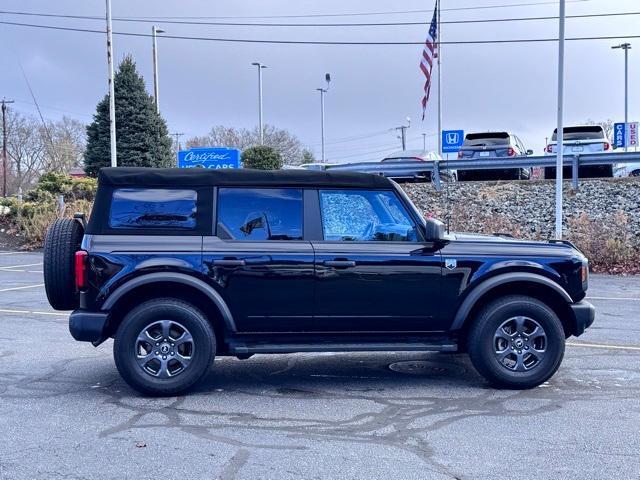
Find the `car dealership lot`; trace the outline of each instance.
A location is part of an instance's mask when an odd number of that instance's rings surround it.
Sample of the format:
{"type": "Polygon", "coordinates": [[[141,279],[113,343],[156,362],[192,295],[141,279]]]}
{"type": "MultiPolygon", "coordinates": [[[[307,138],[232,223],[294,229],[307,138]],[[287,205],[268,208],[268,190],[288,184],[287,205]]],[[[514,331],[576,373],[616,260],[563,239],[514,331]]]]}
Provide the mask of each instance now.
{"type": "Polygon", "coordinates": [[[188,397],[143,398],[127,387],[116,371],[111,355],[111,340],[96,349],[69,337],[66,314],[52,311],[44,295],[41,254],[0,252],[0,396],[2,400],[0,462],[0,478],[225,478],[481,478],[525,476],[535,478],[637,478],[640,473],[640,404],[640,277],[623,278],[592,275],[589,297],[598,309],[596,323],[580,339],[571,338],[560,371],[547,384],[529,391],[499,391],[488,388],[463,355],[412,353],[310,354],[255,356],[246,361],[223,357],[188,397]]]}

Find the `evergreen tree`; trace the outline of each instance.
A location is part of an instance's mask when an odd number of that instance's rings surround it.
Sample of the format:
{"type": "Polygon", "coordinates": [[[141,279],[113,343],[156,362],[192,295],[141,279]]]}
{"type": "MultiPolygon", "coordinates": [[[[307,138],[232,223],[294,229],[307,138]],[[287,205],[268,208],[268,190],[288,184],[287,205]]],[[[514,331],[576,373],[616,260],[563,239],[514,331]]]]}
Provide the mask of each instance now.
{"type": "MultiPolygon", "coordinates": [[[[152,96],[147,93],[143,79],[137,72],[135,63],[130,55],[127,55],[119,66],[115,76],[115,97],[117,156],[118,166],[157,167],[169,167],[175,165],[175,157],[165,121],[156,111],[152,96]]],[[[85,172],[90,176],[96,176],[100,168],[110,165],[109,98],[107,94],[98,104],[94,120],[87,128],[87,144],[84,156],[85,172]]]]}

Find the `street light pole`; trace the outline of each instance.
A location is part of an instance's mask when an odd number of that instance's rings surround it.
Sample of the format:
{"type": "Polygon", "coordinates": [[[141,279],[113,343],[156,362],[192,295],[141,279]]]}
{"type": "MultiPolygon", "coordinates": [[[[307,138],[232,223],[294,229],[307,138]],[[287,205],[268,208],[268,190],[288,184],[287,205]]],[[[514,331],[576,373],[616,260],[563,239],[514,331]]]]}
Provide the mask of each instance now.
{"type": "Polygon", "coordinates": [[[610,48],[615,49],[623,49],[624,51],[625,78],[624,81],[624,96],[625,100],[624,109],[625,139],[625,143],[624,150],[626,153],[628,150],[628,52],[631,48],[631,43],[624,43],[610,48]]]}
{"type": "Polygon", "coordinates": [[[2,195],[5,198],[7,194],[7,176],[8,172],[7,159],[7,136],[6,113],[7,109],[6,104],[9,103],[14,103],[14,100],[10,100],[2,99],[1,103],[2,119],[2,136],[3,140],[2,145],[2,170],[3,174],[2,195]]]}
{"type": "Polygon", "coordinates": [[[159,114],[159,95],[158,72],[157,47],[157,33],[165,33],[165,31],[159,28],[154,25],[152,28],[152,45],[153,67],[153,73],[154,95],[154,100],[156,111],[159,114]]]}
{"type": "Polygon", "coordinates": [[[263,116],[263,102],[262,73],[263,68],[264,69],[268,67],[258,62],[253,62],[252,65],[258,67],[258,91],[259,113],[259,139],[260,145],[264,145],[264,139],[263,116]]]}
{"type": "Polygon", "coordinates": [[[423,139],[423,152],[426,151],[426,136],[427,134],[425,133],[420,134],[422,135],[423,139]]]}
{"type": "Polygon", "coordinates": [[[563,185],[563,151],[564,147],[563,140],[563,108],[564,86],[564,58],[565,36],[565,23],[566,9],[565,0],[559,0],[559,36],[558,59],[558,69],[557,132],[556,177],[555,200],[555,238],[561,241],[563,233],[563,195],[562,187],[563,185]]]}
{"type": "Polygon", "coordinates": [[[325,153],[325,132],[324,134],[325,126],[325,109],[324,96],[328,91],[331,78],[329,73],[325,73],[326,88],[317,88],[316,90],[320,92],[321,108],[321,162],[326,162],[325,153]]]}
{"type": "Polygon", "coordinates": [[[110,155],[111,167],[117,167],[116,129],[115,108],[114,70],[113,65],[112,42],[112,28],[111,5],[111,0],[106,0],[106,19],[107,47],[108,69],[109,97],[109,116],[110,138],[110,155]]]}

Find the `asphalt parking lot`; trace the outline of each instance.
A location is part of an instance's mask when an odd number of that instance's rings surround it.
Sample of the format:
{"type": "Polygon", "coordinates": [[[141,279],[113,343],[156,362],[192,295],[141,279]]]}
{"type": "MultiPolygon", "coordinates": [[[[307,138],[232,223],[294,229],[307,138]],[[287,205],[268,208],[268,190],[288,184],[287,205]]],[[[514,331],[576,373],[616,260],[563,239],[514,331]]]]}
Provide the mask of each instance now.
{"type": "Polygon", "coordinates": [[[159,399],[143,398],[128,388],[118,375],[111,356],[111,340],[97,348],[73,341],[67,330],[67,314],[51,311],[44,294],[41,254],[0,252],[0,433],[0,479],[110,478],[277,479],[324,478],[336,479],[515,478],[640,478],[640,277],[592,276],[589,296],[598,309],[596,324],[583,337],[570,339],[561,369],[547,384],[529,391],[499,391],[488,388],[463,355],[412,353],[263,355],[246,360],[219,358],[203,382],[188,396],[159,399]]]}

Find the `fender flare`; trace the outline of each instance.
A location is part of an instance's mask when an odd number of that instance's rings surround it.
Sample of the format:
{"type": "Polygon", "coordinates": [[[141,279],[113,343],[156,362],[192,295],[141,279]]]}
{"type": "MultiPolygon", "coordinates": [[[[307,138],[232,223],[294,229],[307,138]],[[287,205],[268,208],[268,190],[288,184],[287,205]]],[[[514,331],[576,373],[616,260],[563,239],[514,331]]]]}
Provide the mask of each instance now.
{"type": "Polygon", "coordinates": [[[212,287],[200,279],[182,273],[162,272],[156,272],[154,273],[144,274],[129,281],[119,287],[110,294],[100,309],[106,311],[111,310],[123,296],[135,288],[153,283],[164,282],[169,282],[178,283],[195,288],[207,296],[218,308],[222,318],[229,330],[233,332],[237,331],[236,325],[230,310],[221,295],[212,287]]]}
{"type": "Polygon", "coordinates": [[[559,285],[546,277],[538,274],[526,272],[511,272],[497,275],[481,282],[481,283],[474,287],[464,300],[458,309],[450,330],[457,330],[461,329],[469,314],[473,307],[481,297],[492,289],[505,284],[515,282],[527,282],[540,284],[551,288],[563,298],[568,303],[573,303],[573,300],[567,292],[559,285]]]}

